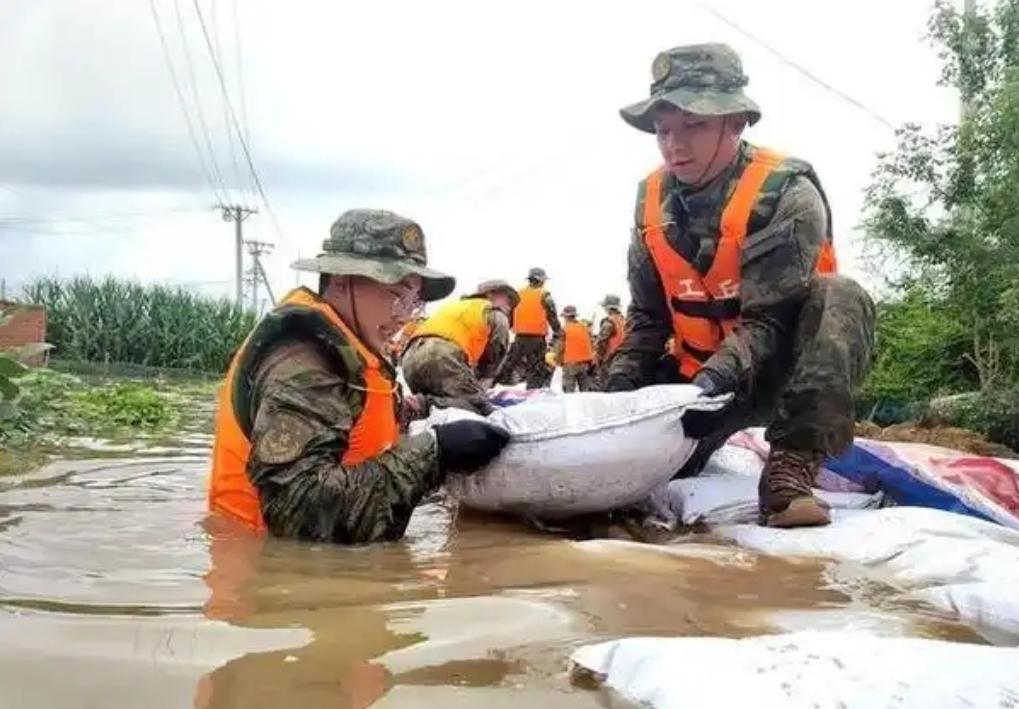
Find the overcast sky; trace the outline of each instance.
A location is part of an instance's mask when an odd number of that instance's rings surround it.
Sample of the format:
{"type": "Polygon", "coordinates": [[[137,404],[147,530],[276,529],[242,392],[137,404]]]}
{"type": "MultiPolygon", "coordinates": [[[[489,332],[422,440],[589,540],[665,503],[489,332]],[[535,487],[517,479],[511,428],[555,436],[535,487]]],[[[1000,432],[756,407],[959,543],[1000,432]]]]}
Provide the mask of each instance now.
{"type": "MultiPolygon", "coordinates": [[[[761,41],[891,123],[951,121],[958,111],[953,93],[935,87],[939,63],[923,36],[931,1],[723,0],[609,3],[573,2],[350,2],[246,0],[231,0],[199,0],[224,69],[230,99],[240,119],[246,113],[251,152],[282,233],[253,195],[239,146],[231,151],[221,95],[192,0],[178,0],[183,32],[172,0],[154,0],[206,163],[211,163],[196,106],[200,107],[229,199],[261,208],[245,225],[247,235],[277,244],[266,266],[277,294],[296,284],[288,263],[318,251],[333,219],[345,209],[362,206],[392,209],[420,221],[426,233],[431,265],[457,275],[461,293],[486,277],[520,281],[532,264],[546,267],[559,306],[573,302],[587,315],[606,291],[626,295],[625,262],[636,184],[658,161],[654,138],[626,126],[617,109],[646,96],[653,56],[672,45],[708,41],[728,41],[740,54],[764,117],[747,138],[813,162],[831,198],[842,266],[874,291],[882,279],[863,264],[857,226],[875,153],[893,145],[892,129],[775,56],[761,41]],[[705,4],[754,34],[756,42],[704,8],[705,4]],[[238,82],[237,36],[244,80],[238,82]]],[[[220,199],[203,175],[165,63],[148,0],[1,0],[0,5],[0,273],[10,290],[35,275],[111,274],[186,285],[211,295],[233,293],[232,229],[210,207],[220,199]]]]}

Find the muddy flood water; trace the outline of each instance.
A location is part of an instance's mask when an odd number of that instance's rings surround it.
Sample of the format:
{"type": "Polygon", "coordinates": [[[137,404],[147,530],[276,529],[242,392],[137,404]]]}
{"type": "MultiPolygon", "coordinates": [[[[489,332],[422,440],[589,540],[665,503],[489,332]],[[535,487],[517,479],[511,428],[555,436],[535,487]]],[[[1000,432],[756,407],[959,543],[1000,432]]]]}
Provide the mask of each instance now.
{"type": "Polygon", "coordinates": [[[358,548],[251,539],[214,526],[204,517],[207,436],[193,434],[175,446],[97,446],[108,457],[58,461],[34,473],[0,480],[0,706],[33,709],[43,707],[397,707],[600,707],[614,700],[599,691],[572,686],[566,669],[571,651],[582,644],[631,635],[717,635],[735,637],[805,628],[863,627],[890,634],[978,641],[968,630],[947,618],[893,601],[895,591],[874,581],[838,578],[822,561],[796,563],[757,556],[694,534],[667,548],[614,540],[574,541],[536,532],[513,520],[467,515],[439,498],[420,507],[402,542],[358,548]]]}

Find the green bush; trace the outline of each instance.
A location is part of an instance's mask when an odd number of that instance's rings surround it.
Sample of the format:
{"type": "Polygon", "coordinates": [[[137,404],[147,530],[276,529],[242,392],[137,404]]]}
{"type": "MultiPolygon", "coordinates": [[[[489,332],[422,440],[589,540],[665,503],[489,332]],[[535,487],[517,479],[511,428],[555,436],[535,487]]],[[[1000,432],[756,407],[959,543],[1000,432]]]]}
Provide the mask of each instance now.
{"type": "Polygon", "coordinates": [[[972,392],[943,398],[932,401],[925,417],[929,423],[949,425],[976,431],[982,434],[990,441],[1008,446],[1014,450],[1019,451],[1019,389],[1005,389],[1000,391],[986,392],[972,392]]]}
{"type": "Polygon", "coordinates": [[[145,384],[137,383],[109,383],[91,385],[74,376],[39,368],[14,379],[22,392],[17,406],[10,416],[0,420],[0,445],[7,447],[23,447],[35,444],[53,442],[66,435],[99,435],[124,430],[152,432],[166,428],[177,422],[180,417],[177,403],[170,397],[145,384]]]}
{"type": "Polygon", "coordinates": [[[971,341],[962,319],[952,306],[917,284],[913,284],[899,297],[881,302],[878,307],[877,345],[871,372],[863,387],[858,406],[858,414],[882,424],[896,423],[916,417],[930,399],[941,394],[971,390],[977,386],[975,374],[965,359],[971,341]]]}

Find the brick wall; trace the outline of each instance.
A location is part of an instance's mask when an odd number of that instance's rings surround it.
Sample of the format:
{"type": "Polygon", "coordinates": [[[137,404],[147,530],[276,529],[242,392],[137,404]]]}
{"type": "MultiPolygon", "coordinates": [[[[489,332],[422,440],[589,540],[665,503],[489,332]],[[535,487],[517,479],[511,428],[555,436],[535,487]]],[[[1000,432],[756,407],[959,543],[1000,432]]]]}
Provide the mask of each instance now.
{"type": "MultiPolygon", "coordinates": [[[[0,351],[7,349],[20,347],[27,344],[45,342],[46,336],[46,316],[45,309],[40,306],[27,306],[0,300],[0,313],[12,316],[11,320],[5,325],[0,326],[0,351]]],[[[32,361],[27,364],[42,364],[43,358],[33,358],[41,361],[32,361]]]]}

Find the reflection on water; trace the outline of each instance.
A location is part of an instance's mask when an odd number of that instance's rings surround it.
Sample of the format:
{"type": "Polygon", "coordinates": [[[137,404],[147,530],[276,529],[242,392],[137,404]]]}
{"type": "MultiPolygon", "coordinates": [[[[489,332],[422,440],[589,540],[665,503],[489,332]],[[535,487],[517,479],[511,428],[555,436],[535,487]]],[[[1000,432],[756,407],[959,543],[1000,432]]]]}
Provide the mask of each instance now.
{"type": "Polygon", "coordinates": [[[625,635],[709,634],[739,637],[793,627],[865,627],[895,633],[973,640],[966,629],[921,609],[882,601],[891,591],[869,585],[864,593],[839,591],[831,584],[822,565],[760,557],[699,538],[665,548],[611,541],[574,542],[538,534],[512,521],[453,513],[441,500],[425,504],[414,516],[405,541],[356,549],[252,538],[220,520],[204,519],[204,458],[186,457],[62,462],[23,478],[0,481],[0,706],[194,707],[316,707],[411,706],[603,706],[600,695],[568,686],[564,659],[579,644],[625,635]]]}

